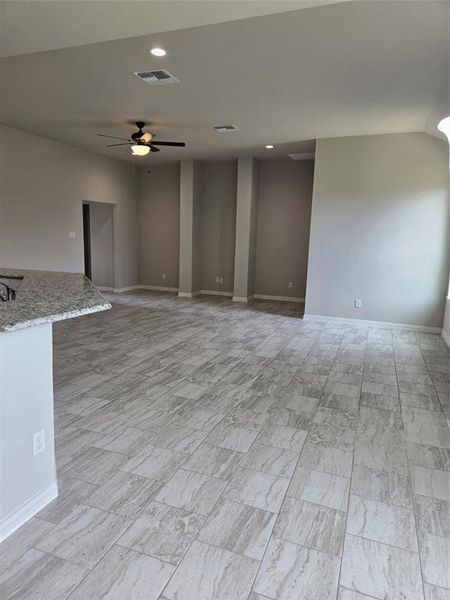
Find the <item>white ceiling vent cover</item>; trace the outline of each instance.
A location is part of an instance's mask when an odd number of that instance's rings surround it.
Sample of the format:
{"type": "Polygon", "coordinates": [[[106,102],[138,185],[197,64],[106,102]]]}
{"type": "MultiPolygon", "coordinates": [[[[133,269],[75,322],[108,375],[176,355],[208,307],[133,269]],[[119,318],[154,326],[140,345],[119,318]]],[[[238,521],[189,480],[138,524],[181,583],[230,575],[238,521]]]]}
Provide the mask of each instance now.
{"type": "Polygon", "coordinates": [[[158,69],[158,70],[135,72],[133,73],[143,81],[151,85],[159,85],[173,83],[178,83],[179,81],[176,77],[166,70],[164,69],[158,69]]]}
{"type": "Polygon", "coordinates": [[[225,133],[230,132],[239,131],[239,128],[234,124],[229,124],[225,125],[218,125],[214,126],[214,130],[221,133],[225,133]]]}
{"type": "Polygon", "coordinates": [[[311,160],[315,158],[315,153],[313,152],[299,152],[301,153],[296,153],[288,154],[289,157],[294,160],[311,160]]]}

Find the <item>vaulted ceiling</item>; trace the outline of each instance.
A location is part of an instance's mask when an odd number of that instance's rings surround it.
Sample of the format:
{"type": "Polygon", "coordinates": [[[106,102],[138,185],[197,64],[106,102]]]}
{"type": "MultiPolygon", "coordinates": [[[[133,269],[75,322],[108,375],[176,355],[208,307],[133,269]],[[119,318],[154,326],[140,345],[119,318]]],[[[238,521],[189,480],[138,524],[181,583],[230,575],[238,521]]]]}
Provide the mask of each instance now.
{"type": "MultiPolygon", "coordinates": [[[[58,12],[45,25],[31,8],[26,20],[19,24],[10,6],[6,12],[13,34],[2,40],[1,51],[9,55],[0,60],[1,97],[0,122],[82,148],[129,161],[129,148],[105,148],[105,140],[96,136],[97,132],[128,136],[134,128],[128,122],[143,119],[160,139],[186,140],[187,149],[168,149],[140,160],[145,163],[190,158],[225,158],[248,153],[265,156],[264,144],[275,144],[274,154],[306,149],[310,140],[328,137],[414,131],[434,132],[437,121],[448,113],[449,49],[449,2],[443,1],[285,2],[281,1],[223,2],[214,0],[199,2],[119,2],[109,15],[103,15],[100,2],[75,2],[81,8],[78,17],[64,21],[64,30],[58,29],[58,12]],[[180,80],[175,85],[150,86],[134,76],[133,71],[166,68],[180,80]],[[220,135],[213,130],[214,124],[235,123],[240,131],[220,135]],[[156,45],[165,47],[167,54],[163,59],[150,56],[149,49],[156,45]],[[91,13],[92,28],[80,27],[91,13]],[[31,32],[34,17],[39,35],[31,32]],[[185,13],[180,7],[192,5],[185,13]]],[[[25,2],[1,4],[31,4],[25,2]]]]}

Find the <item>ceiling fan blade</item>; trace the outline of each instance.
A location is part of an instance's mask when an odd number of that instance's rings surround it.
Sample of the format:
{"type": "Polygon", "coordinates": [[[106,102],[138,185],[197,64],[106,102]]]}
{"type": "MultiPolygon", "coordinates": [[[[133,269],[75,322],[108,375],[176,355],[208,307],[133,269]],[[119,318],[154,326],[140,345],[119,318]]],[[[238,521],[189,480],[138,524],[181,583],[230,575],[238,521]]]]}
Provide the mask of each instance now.
{"type": "Polygon", "coordinates": [[[128,138],[126,138],[114,136],[109,135],[105,134],[97,133],[97,136],[109,138],[113,139],[129,141],[128,138]]]}
{"type": "Polygon", "coordinates": [[[105,146],[108,147],[119,146],[123,146],[125,145],[129,146],[131,144],[128,142],[124,142],[126,143],[121,143],[109,144],[105,146]]]}
{"type": "Polygon", "coordinates": [[[146,142],[146,143],[151,141],[153,136],[151,135],[153,134],[146,132],[148,133],[144,133],[140,138],[140,141],[146,142]]]}
{"type": "Polygon", "coordinates": [[[160,149],[156,147],[152,144],[148,144],[148,146],[149,146],[152,153],[157,152],[161,151],[160,150],[160,149]]]}
{"type": "Polygon", "coordinates": [[[181,147],[185,147],[187,143],[183,142],[179,142],[163,141],[152,141],[152,144],[157,145],[166,146],[181,147]]]}

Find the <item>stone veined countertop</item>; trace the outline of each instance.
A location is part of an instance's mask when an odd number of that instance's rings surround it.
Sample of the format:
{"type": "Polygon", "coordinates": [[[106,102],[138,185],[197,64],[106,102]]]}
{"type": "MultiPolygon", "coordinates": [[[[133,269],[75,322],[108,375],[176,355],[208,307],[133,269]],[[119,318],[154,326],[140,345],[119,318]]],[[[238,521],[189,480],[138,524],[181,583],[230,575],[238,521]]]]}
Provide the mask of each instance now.
{"type": "Polygon", "coordinates": [[[91,313],[110,309],[111,305],[87,278],[80,273],[52,272],[6,268],[0,268],[0,279],[15,276],[24,277],[16,291],[16,299],[6,302],[0,301],[0,332],[8,332],[75,317],[91,313]]]}

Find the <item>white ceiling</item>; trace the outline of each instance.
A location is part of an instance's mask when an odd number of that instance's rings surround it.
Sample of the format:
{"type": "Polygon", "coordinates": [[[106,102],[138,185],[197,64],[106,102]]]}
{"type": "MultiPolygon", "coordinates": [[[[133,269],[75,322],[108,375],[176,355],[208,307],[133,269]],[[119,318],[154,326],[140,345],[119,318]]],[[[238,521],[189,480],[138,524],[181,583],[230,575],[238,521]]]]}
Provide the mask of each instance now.
{"type": "Polygon", "coordinates": [[[347,0],[179,0],[175,1],[167,0],[0,0],[0,57],[12,56],[88,44],[223,22],[316,6],[341,2],[347,0]]]}
{"type": "MultiPolygon", "coordinates": [[[[374,0],[342,3],[164,32],[1,59],[2,100],[0,104],[0,122],[99,153],[128,160],[128,148],[105,148],[105,140],[96,136],[96,132],[128,136],[134,128],[126,123],[140,119],[153,122],[151,129],[160,139],[185,140],[187,149],[164,149],[158,154],[139,160],[143,164],[185,158],[216,159],[251,153],[260,156],[268,155],[263,145],[273,143],[276,147],[272,154],[298,151],[309,147],[305,141],[326,137],[429,130],[434,132],[436,123],[448,109],[449,38],[448,1],[382,1],[374,0]],[[154,87],[143,83],[133,75],[134,71],[160,67],[167,68],[180,80],[179,84],[154,87]],[[241,128],[238,133],[219,134],[213,131],[213,124],[235,123],[241,128]],[[164,46],[169,53],[162,60],[150,56],[148,50],[155,44],[164,46]]],[[[181,3],[167,0],[163,3],[175,16],[181,3]]],[[[200,2],[207,9],[215,0],[200,2]]]]}

